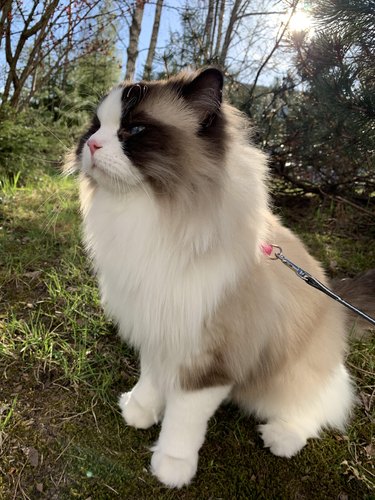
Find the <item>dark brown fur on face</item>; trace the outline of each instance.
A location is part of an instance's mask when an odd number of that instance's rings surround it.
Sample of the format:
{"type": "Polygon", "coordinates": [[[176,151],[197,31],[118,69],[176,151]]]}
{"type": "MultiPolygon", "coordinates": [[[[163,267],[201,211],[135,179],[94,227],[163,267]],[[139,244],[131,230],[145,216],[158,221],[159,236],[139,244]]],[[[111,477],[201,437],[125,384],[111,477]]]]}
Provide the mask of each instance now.
{"type": "Polygon", "coordinates": [[[145,178],[158,194],[174,192],[177,184],[184,180],[183,158],[184,154],[184,146],[181,140],[178,130],[171,126],[161,123],[149,116],[144,112],[135,111],[128,114],[122,119],[121,128],[118,132],[118,136],[123,148],[124,153],[141,172],[145,178]],[[145,126],[145,131],[133,135],[128,131],[135,125],[145,126]]]}
{"type": "Polygon", "coordinates": [[[142,81],[134,85],[124,87],[123,94],[123,113],[119,138],[123,146],[124,152],[154,188],[155,192],[159,194],[174,194],[179,183],[190,184],[190,188],[194,191],[197,187],[191,181],[190,173],[186,167],[186,140],[197,141],[201,146],[201,150],[211,157],[215,157],[219,163],[222,159],[225,151],[225,120],[220,107],[223,81],[221,73],[213,69],[202,72],[198,77],[187,75],[164,82],[156,82],[148,83],[142,81]],[[187,137],[182,134],[184,127],[183,117],[178,127],[149,116],[147,112],[148,104],[154,102],[172,101],[177,98],[184,101],[185,105],[192,109],[198,121],[194,137],[187,137]],[[144,131],[139,134],[132,135],[128,133],[133,125],[141,125],[145,127],[144,131]]]}

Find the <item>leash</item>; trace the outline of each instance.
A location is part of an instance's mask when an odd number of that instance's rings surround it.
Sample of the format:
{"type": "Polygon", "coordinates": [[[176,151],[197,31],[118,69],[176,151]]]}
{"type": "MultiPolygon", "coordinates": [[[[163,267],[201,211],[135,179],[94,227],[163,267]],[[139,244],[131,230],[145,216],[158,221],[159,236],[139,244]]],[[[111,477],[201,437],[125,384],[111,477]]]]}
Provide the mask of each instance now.
{"type": "Polygon", "coordinates": [[[306,283],[311,286],[322,292],[357,314],[375,326],[375,319],[343,299],[322,283],[284,256],[282,252],[282,248],[280,246],[272,244],[262,244],[261,246],[262,252],[272,260],[279,260],[296,274],[300,278],[306,283]],[[274,251],[274,257],[270,256],[274,251]]]}

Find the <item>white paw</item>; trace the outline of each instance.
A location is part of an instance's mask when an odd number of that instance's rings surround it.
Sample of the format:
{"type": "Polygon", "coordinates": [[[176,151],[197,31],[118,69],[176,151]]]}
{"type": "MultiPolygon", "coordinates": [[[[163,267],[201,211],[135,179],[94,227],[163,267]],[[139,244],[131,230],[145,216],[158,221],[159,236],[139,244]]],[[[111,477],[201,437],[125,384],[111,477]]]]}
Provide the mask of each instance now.
{"type": "Polygon", "coordinates": [[[158,422],[158,416],[156,412],[146,408],[139,404],[136,400],[131,392],[121,394],[119,401],[119,405],[121,409],[122,415],[126,423],[130,426],[141,429],[146,429],[158,422]]]}
{"type": "Polygon", "coordinates": [[[264,442],[264,446],[271,449],[270,450],[273,454],[278,456],[290,458],[303,448],[306,443],[306,438],[303,437],[293,425],[285,422],[276,421],[278,422],[272,422],[258,427],[262,438],[264,442]]]}
{"type": "Polygon", "coordinates": [[[172,488],[173,487],[180,488],[190,482],[194,476],[197,470],[198,454],[188,458],[176,458],[159,451],[154,451],[151,462],[151,472],[165,485],[172,488]]]}

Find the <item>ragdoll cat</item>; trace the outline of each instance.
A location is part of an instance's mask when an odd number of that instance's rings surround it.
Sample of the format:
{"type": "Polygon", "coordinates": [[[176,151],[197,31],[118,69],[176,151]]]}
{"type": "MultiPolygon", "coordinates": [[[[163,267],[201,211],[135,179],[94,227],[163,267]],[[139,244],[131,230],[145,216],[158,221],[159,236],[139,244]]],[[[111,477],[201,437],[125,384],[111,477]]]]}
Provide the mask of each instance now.
{"type": "Polygon", "coordinates": [[[280,245],[286,255],[323,282],[325,277],[321,267],[308,253],[297,237],[282,225],[270,211],[266,185],[266,156],[249,144],[246,119],[222,101],[223,76],[220,71],[210,68],[201,72],[180,74],[166,81],[124,83],[113,89],[100,103],[91,126],[78,145],[75,162],[80,171],[81,202],[86,246],[94,262],[105,312],[118,324],[120,335],[140,352],[141,375],[135,387],[119,399],[126,424],[143,429],[161,421],[160,436],[152,451],[151,470],[165,486],[180,487],[189,483],[196,473],[199,450],[203,443],[208,420],[223,401],[230,399],[263,422],[259,430],[265,445],[277,456],[292,457],[324,427],[343,428],[352,404],[353,391],[343,360],[346,347],[344,319],[339,305],[305,284],[279,262],[271,261],[262,250],[262,245],[273,243],[280,245]]]}

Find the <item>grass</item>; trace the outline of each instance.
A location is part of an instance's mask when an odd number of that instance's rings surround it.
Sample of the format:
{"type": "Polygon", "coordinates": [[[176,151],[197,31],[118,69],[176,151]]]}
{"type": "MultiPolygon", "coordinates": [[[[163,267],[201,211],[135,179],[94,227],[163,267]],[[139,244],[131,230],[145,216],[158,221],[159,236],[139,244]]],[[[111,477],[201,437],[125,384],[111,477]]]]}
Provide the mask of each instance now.
{"type": "MultiPolygon", "coordinates": [[[[76,186],[74,180],[47,174],[37,183],[20,188],[16,182],[4,185],[1,200],[0,265],[0,498],[96,499],[129,498],[198,499],[261,498],[372,498],[375,493],[374,452],[375,343],[370,340],[352,342],[348,365],[358,388],[358,405],[346,434],[327,433],[319,440],[314,440],[295,458],[288,460],[275,457],[262,447],[255,421],[244,416],[233,406],[222,407],[210,422],[207,439],[202,449],[198,474],[190,487],[177,492],[163,487],[148,472],[150,457],[149,448],[157,438],[158,427],[142,432],[125,427],[117,408],[117,396],[134,385],[138,371],[136,357],[117,337],[115,329],[103,316],[94,279],[80,243],[80,227],[76,186]]],[[[375,255],[371,243],[374,237],[374,220],[342,203],[322,203],[317,197],[298,199],[287,197],[279,200],[279,212],[300,234],[312,251],[323,261],[330,273],[337,276],[355,273],[375,265],[375,255]]]]}

